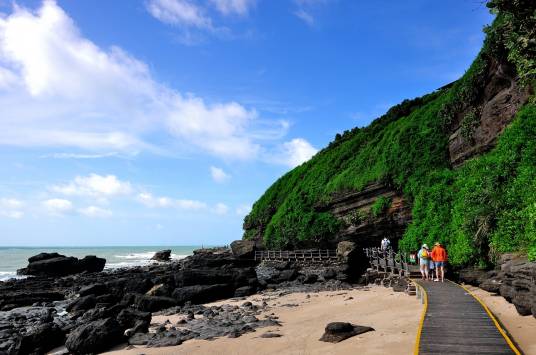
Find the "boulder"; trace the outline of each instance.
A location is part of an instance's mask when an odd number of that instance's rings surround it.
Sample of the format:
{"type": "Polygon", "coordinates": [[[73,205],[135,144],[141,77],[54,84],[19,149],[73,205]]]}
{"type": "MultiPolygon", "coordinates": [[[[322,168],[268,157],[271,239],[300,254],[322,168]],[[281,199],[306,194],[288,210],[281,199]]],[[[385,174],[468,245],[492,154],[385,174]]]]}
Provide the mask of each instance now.
{"type": "Polygon", "coordinates": [[[155,253],[151,260],[160,261],[169,261],[171,258],[171,250],[169,249],[165,249],[167,250],[162,250],[155,253]]]}
{"type": "Polygon", "coordinates": [[[336,253],[339,260],[342,264],[340,268],[336,279],[343,281],[353,281],[358,279],[366,270],[369,264],[368,259],[364,254],[363,249],[359,247],[356,243],[348,241],[340,241],[337,246],[336,253]],[[341,271],[345,276],[341,275],[341,271]]]}
{"type": "Polygon", "coordinates": [[[256,288],[252,286],[242,286],[244,287],[237,288],[234,293],[234,297],[245,297],[253,294],[256,292],[256,288]]]}
{"type": "Polygon", "coordinates": [[[106,262],[106,259],[102,258],[99,258],[93,255],[89,255],[79,260],[77,264],[78,272],[99,272],[103,270],[106,262]]]}
{"type": "Polygon", "coordinates": [[[139,310],[149,312],[155,312],[164,309],[172,307],[177,305],[177,301],[174,298],[157,296],[150,296],[144,295],[136,298],[136,305],[139,310]]]}
{"type": "Polygon", "coordinates": [[[79,311],[88,310],[95,307],[96,303],[96,297],[93,295],[89,295],[87,296],[79,297],[69,304],[67,305],[66,310],[69,312],[74,312],[79,311]]]}
{"type": "Polygon", "coordinates": [[[31,263],[33,262],[45,260],[60,257],[66,257],[56,252],[52,252],[54,253],[41,253],[36,255],[29,258],[28,257],[28,262],[31,263]]]}
{"type": "Polygon", "coordinates": [[[468,268],[466,269],[462,269],[459,273],[459,278],[461,282],[478,287],[488,276],[488,274],[486,270],[484,270],[476,268],[468,268]]]}
{"type": "Polygon", "coordinates": [[[177,286],[182,287],[186,286],[203,285],[225,284],[229,284],[233,283],[235,276],[232,269],[185,269],[179,271],[175,276],[175,282],[177,286]]]}
{"type": "Polygon", "coordinates": [[[337,343],[353,336],[374,330],[373,328],[366,326],[352,325],[354,324],[343,322],[333,322],[326,325],[325,332],[319,340],[326,342],[337,343]]]}
{"type": "Polygon", "coordinates": [[[189,301],[193,304],[197,304],[209,302],[231,297],[234,295],[234,289],[227,284],[218,284],[214,285],[201,285],[187,286],[175,289],[172,296],[180,306],[189,301]]]}
{"type": "Polygon", "coordinates": [[[65,339],[65,336],[62,330],[54,324],[50,323],[45,323],[33,328],[27,333],[19,337],[18,344],[14,346],[18,351],[19,354],[42,354],[62,345],[65,339]]]}
{"type": "Polygon", "coordinates": [[[237,258],[252,258],[255,256],[256,244],[254,241],[248,240],[235,240],[237,241],[233,241],[230,245],[232,252],[233,256],[237,258]]]}
{"type": "Polygon", "coordinates": [[[119,323],[114,318],[108,318],[87,323],[73,330],[68,337],[65,345],[70,352],[74,354],[87,354],[100,353],[122,342],[123,340],[123,332],[119,323]]]}
{"type": "Polygon", "coordinates": [[[346,241],[342,241],[338,243],[336,251],[337,256],[340,260],[344,262],[348,262],[348,260],[352,255],[357,248],[357,246],[354,242],[346,241]]]}
{"type": "Polygon", "coordinates": [[[74,257],[68,257],[55,253],[42,253],[28,259],[29,263],[27,267],[16,271],[20,275],[47,276],[62,276],[80,273],[83,272],[99,272],[103,270],[106,260],[95,256],[87,256],[82,259],[78,259],[74,257]]]}
{"type": "Polygon", "coordinates": [[[86,286],[82,287],[78,292],[80,296],[94,295],[97,296],[102,295],[108,293],[108,289],[105,285],[100,283],[95,283],[97,284],[93,284],[86,286]]]}
{"type": "Polygon", "coordinates": [[[325,279],[323,280],[327,280],[334,279],[337,275],[337,271],[332,268],[326,268],[328,269],[323,270],[321,274],[321,277],[325,279]]]}
{"type": "Polygon", "coordinates": [[[292,281],[298,277],[298,271],[294,268],[290,269],[289,269],[281,271],[278,276],[277,279],[278,282],[292,281]]]}
{"type": "Polygon", "coordinates": [[[116,319],[123,329],[135,328],[135,332],[134,330],[133,333],[143,333],[147,332],[152,318],[151,313],[147,312],[138,311],[131,308],[125,308],[117,315],[116,319]]]}
{"type": "Polygon", "coordinates": [[[318,281],[318,275],[311,273],[307,274],[306,274],[302,282],[305,284],[312,284],[318,281]]]}

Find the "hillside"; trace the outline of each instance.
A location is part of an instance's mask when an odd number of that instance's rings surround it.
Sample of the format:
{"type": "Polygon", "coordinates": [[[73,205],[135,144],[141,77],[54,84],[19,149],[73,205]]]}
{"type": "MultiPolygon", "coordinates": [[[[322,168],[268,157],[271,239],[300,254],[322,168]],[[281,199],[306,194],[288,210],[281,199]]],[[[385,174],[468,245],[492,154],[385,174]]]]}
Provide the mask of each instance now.
{"type": "Polygon", "coordinates": [[[485,264],[492,262],[499,253],[513,251],[525,252],[536,259],[536,100],[533,89],[536,82],[536,3],[529,0],[491,0],[487,5],[497,17],[492,25],[485,28],[486,38],[482,50],[462,78],[425,96],[402,102],[364,128],[356,128],[337,135],[333,141],[310,160],[281,177],[258,200],[244,222],[244,238],[262,241],[267,247],[288,248],[331,245],[339,240],[354,240],[364,245],[377,244],[383,235],[396,239],[403,250],[415,250],[423,242],[441,241],[447,245],[454,265],[485,264]]]}

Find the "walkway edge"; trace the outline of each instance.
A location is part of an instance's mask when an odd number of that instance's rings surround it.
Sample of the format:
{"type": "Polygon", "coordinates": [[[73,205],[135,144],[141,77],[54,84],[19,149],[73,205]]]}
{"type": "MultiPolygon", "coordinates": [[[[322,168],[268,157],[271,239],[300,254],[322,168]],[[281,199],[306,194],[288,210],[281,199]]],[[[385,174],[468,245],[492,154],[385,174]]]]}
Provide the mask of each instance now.
{"type": "Polygon", "coordinates": [[[480,298],[463,285],[456,283],[452,281],[448,280],[450,282],[462,288],[475,299],[476,299],[490,317],[494,324],[515,354],[518,355],[522,355],[522,353],[517,347],[511,339],[508,334],[506,330],[502,327],[500,323],[487,306],[480,298]]]}
{"type": "Polygon", "coordinates": [[[414,355],[419,355],[420,341],[423,327],[428,307],[428,295],[425,289],[418,282],[414,281],[418,288],[419,287],[421,291],[424,296],[424,306],[419,323],[415,344],[414,351],[414,355]]]}

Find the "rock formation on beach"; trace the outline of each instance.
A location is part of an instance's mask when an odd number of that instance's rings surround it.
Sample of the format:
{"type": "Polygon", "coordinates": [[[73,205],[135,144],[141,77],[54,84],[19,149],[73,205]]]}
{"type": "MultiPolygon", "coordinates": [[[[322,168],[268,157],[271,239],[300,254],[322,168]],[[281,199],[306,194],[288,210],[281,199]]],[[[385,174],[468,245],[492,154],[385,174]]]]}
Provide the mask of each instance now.
{"type": "Polygon", "coordinates": [[[17,270],[17,275],[46,276],[62,276],[75,274],[83,272],[99,272],[103,270],[106,262],[105,259],[94,256],[87,256],[81,259],[73,257],[68,257],[55,253],[42,253],[37,255],[33,256],[28,259],[29,265],[25,268],[17,270]]]}
{"type": "MultiPolygon", "coordinates": [[[[11,280],[0,283],[0,354],[10,354],[42,353],[64,344],[72,354],[82,354],[100,352],[120,343],[145,344],[152,346],[176,345],[185,340],[194,338],[205,339],[218,336],[237,337],[258,327],[277,324],[275,319],[258,320],[254,317],[260,309],[246,304],[239,308],[206,308],[198,304],[234,297],[246,297],[264,289],[281,289],[281,292],[332,290],[351,288],[347,282],[347,268],[307,267],[288,262],[258,265],[253,259],[236,257],[230,249],[224,248],[196,250],[193,255],[182,260],[151,264],[146,266],[96,272],[91,267],[83,268],[77,266],[82,260],[96,260],[92,258],[79,259],[66,257],[55,253],[43,254],[30,258],[28,269],[35,270],[35,276],[19,280],[11,280]],[[174,329],[165,329],[155,334],[146,334],[151,320],[151,313],[162,311],[172,314],[184,314],[185,324],[174,329]],[[75,267],[67,274],[57,271],[55,264],[67,263],[75,267]],[[72,270],[77,270],[78,274],[72,274],[72,270]],[[196,314],[203,315],[200,319],[196,314]]],[[[346,257],[350,257],[352,249],[346,248],[346,257]]]]}
{"type": "Polygon", "coordinates": [[[165,250],[162,250],[155,253],[151,260],[160,261],[169,261],[171,258],[171,250],[169,249],[165,250]]]}

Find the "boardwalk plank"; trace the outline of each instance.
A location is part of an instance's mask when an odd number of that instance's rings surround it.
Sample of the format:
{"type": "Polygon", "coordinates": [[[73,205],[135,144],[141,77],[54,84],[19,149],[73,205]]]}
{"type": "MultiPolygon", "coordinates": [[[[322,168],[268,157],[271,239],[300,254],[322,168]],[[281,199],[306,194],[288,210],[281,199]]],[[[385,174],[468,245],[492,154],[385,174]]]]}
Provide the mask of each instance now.
{"type": "Polygon", "coordinates": [[[428,309],[425,316],[419,344],[419,354],[453,354],[466,355],[471,354],[510,355],[515,353],[510,347],[482,306],[469,294],[462,288],[453,283],[447,282],[443,283],[419,281],[428,294],[428,309]]]}

